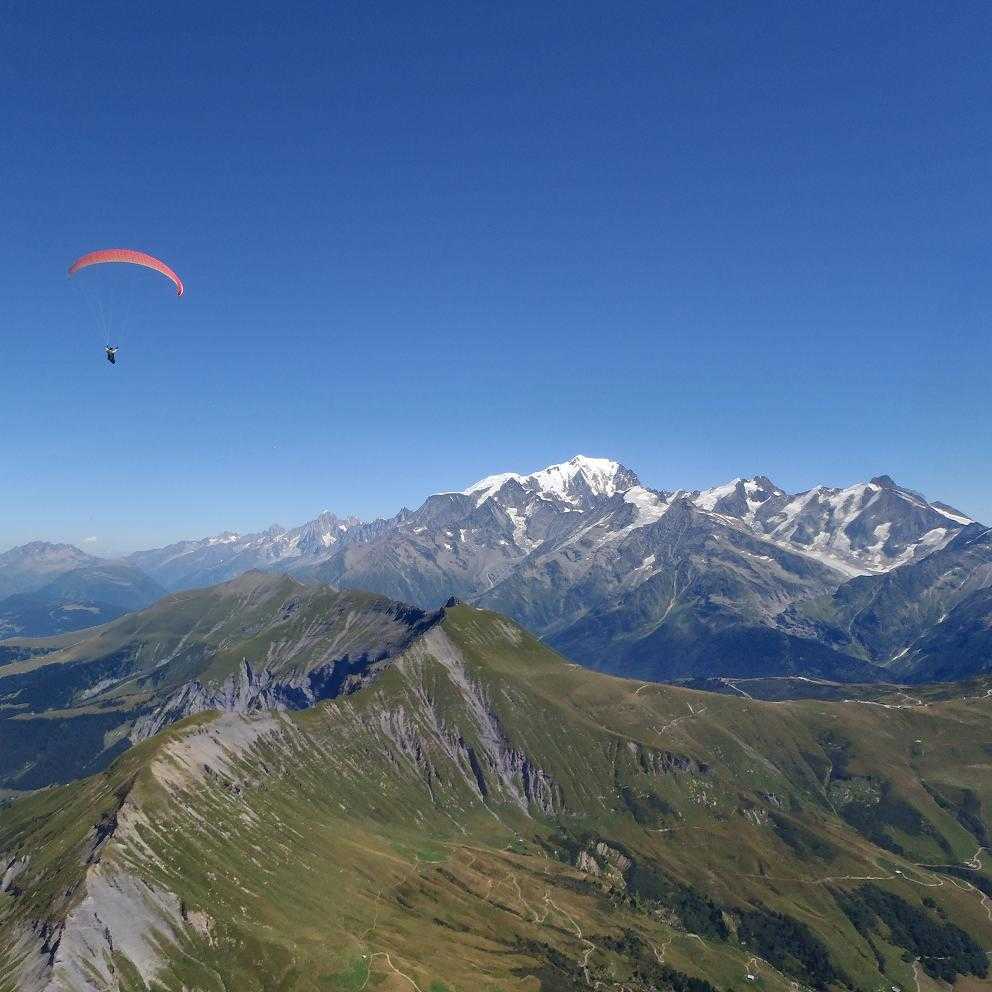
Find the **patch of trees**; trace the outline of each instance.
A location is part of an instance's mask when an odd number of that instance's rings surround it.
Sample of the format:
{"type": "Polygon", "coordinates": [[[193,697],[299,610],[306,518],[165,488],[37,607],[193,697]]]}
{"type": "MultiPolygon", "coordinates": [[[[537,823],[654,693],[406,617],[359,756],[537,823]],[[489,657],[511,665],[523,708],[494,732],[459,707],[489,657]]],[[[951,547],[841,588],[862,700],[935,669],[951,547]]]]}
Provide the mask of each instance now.
{"type": "Polygon", "coordinates": [[[806,859],[813,857],[826,861],[832,861],[836,854],[836,849],[830,843],[804,827],[796,820],[778,813],[771,813],[771,819],[772,827],[777,836],[801,858],[806,859]]]}
{"type": "Polygon", "coordinates": [[[729,933],[721,907],[706,895],[669,877],[652,865],[635,861],[627,873],[627,888],[636,905],[649,912],[656,908],[664,908],[676,914],[688,932],[716,939],[726,939],[729,933]]]}
{"type": "Polygon", "coordinates": [[[48,653],[46,650],[30,649],[25,647],[0,644],[0,665],[21,661],[39,654],[48,653]]]}
{"type": "Polygon", "coordinates": [[[971,974],[984,979],[988,973],[988,960],[984,951],[963,929],[932,914],[925,909],[871,883],[867,883],[854,890],[837,894],[835,898],[856,929],[863,932],[876,931],[885,927],[888,941],[919,960],[925,971],[933,978],[953,983],[958,975],[971,974]]]}
{"type": "MultiPolygon", "coordinates": [[[[602,887],[594,882],[587,879],[578,879],[565,876],[556,879],[555,883],[557,887],[566,889],[580,894],[587,897],[599,899],[603,898],[603,891],[602,887]]],[[[609,901],[605,901],[604,906],[612,905],[609,901]]]]}
{"type": "Polygon", "coordinates": [[[845,780],[850,777],[849,766],[852,754],[850,742],[831,733],[827,733],[821,738],[820,743],[827,755],[831,765],[830,779],[845,780]]]}
{"type": "MultiPolygon", "coordinates": [[[[642,988],[663,989],[667,992],[719,992],[716,988],[705,980],[687,975],[668,965],[658,962],[648,944],[634,931],[625,929],[620,937],[595,938],[594,943],[600,949],[616,953],[631,970],[631,978],[642,988]]],[[[587,986],[586,976],[579,963],[547,943],[518,937],[511,944],[514,952],[525,955],[535,960],[535,966],[514,969],[514,974],[521,978],[534,976],[541,982],[541,992],[571,992],[587,986]]]]}
{"type": "Polygon", "coordinates": [[[937,805],[954,816],[958,823],[973,836],[984,847],[992,847],[992,843],[982,815],[981,803],[976,794],[970,789],[943,786],[939,789],[933,785],[923,782],[924,786],[937,805]]]}
{"type": "Polygon", "coordinates": [[[558,829],[546,839],[541,837],[536,839],[539,846],[545,850],[547,854],[556,860],[567,864],[574,865],[578,855],[593,839],[592,834],[573,834],[566,829],[558,829]]]}
{"type": "Polygon", "coordinates": [[[806,924],[783,913],[765,908],[756,908],[740,912],[737,936],[743,946],[765,959],[781,971],[807,982],[820,990],[834,984],[851,985],[845,975],[833,965],[825,945],[806,924]]]}
{"type": "Polygon", "coordinates": [[[670,992],[718,992],[707,980],[689,976],[663,963],[659,963],[649,948],[639,935],[630,930],[625,930],[620,938],[608,938],[600,942],[601,946],[618,954],[633,965],[634,971],[633,978],[647,987],[670,990],[670,992]]]}
{"type": "Polygon", "coordinates": [[[656,865],[643,859],[619,842],[590,833],[584,833],[576,836],[562,830],[540,844],[558,860],[574,865],[580,851],[593,851],[597,842],[602,841],[631,862],[624,875],[626,893],[615,894],[613,898],[628,902],[641,911],[650,913],[658,909],[665,909],[677,915],[687,931],[715,939],[726,939],[729,933],[721,907],[705,894],[670,877],[656,865]]]}
{"type": "Polygon", "coordinates": [[[21,790],[37,789],[90,774],[104,767],[128,746],[127,740],[122,740],[110,749],[104,749],[105,735],[125,719],[120,712],[86,714],[58,720],[58,733],[52,733],[53,721],[45,718],[22,720],[0,718],[0,785],[21,790]]]}
{"type": "Polygon", "coordinates": [[[877,802],[869,803],[851,802],[841,808],[840,813],[843,819],[873,843],[882,848],[898,855],[906,855],[905,849],[887,831],[894,828],[911,837],[929,837],[950,857],[953,853],[949,843],[941,833],[910,804],[892,795],[890,783],[882,783],[880,796],[877,802]]]}
{"type": "Polygon", "coordinates": [[[585,976],[578,963],[548,944],[538,941],[518,938],[513,943],[513,950],[536,960],[536,967],[525,967],[514,969],[513,974],[520,978],[535,977],[539,980],[541,992],[571,992],[585,986],[585,976]]]}
{"type": "Polygon", "coordinates": [[[643,825],[654,825],[665,818],[673,815],[675,811],[670,804],[660,797],[651,793],[640,793],[629,787],[625,786],[620,789],[620,794],[625,806],[638,824],[643,825]]]}
{"type": "Polygon", "coordinates": [[[929,870],[965,880],[974,886],[985,895],[992,898],[992,880],[980,872],[962,865],[936,865],[928,866],[929,870]]]}

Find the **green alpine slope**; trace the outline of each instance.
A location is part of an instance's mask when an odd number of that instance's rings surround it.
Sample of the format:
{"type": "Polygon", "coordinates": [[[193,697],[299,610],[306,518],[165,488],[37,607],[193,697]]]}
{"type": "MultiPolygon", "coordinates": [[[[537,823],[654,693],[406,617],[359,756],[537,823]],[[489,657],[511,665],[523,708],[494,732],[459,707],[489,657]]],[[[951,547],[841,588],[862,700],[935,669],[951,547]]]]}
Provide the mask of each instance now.
{"type": "Polygon", "coordinates": [[[992,947],[992,885],[985,848],[992,775],[992,697],[894,703],[802,701],[775,703],[610,678],[568,664],[507,619],[466,606],[454,606],[403,645],[371,685],[302,711],[198,714],[137,745],[91,778],[34,793],[0,808],[0,989],[373,990],[434,992],[603,990],[882,989],[988,988],[986,950],[992,947]]]}

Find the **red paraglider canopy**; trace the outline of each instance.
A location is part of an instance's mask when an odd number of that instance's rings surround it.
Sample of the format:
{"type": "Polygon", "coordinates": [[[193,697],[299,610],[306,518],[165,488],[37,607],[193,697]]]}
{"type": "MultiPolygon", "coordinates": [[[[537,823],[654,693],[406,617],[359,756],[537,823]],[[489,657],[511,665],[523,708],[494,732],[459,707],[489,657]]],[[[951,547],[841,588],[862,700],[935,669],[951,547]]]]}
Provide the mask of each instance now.
{"type": "Polygon", "coordinates": [[[162,261],[144,252],[130,249],[116,249],[100,250],[88,253],[75,261],[68,270],[69,277],[73,275],[78,271],[91,265],[107,263],[126,263],[138,265],[158,271],[172,281],[177,288],[178,296],[183,296],[184,286],[182,281],[178,274],[162,261]]]}

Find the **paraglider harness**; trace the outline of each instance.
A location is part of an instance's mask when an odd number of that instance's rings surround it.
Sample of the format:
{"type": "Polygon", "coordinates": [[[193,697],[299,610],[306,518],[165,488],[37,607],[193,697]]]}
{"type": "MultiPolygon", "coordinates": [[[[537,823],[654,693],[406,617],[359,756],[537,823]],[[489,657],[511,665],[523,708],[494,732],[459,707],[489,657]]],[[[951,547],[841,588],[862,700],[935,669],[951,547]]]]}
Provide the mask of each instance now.
{"type": "Polygon", "coordinates": [[[106,347],[106,356],[108,361],[112,364],[116,364],[116,355],[118,350],[118,346],[112,346],[108,344],[106,347]]]}

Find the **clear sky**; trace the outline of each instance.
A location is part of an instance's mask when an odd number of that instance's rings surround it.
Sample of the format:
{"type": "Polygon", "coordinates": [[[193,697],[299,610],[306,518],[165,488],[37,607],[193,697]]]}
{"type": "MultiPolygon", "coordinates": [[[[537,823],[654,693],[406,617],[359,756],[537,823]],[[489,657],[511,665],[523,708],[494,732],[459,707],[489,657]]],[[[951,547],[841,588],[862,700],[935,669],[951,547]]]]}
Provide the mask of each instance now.
{"type": "Polygon", "coordinates": [[[656,488],[699,487],[762,472],[790,491],[888,473],[901,482],[992,520],[990,202],[992,4],[973,2],[552,3],[546,2],[36,3],[0,4],[0,547],[35,538],[85,540],[93,551],[129,549],[225,530],[300,523],[322,509],[373,517],[500,470],[529,471],[578,453],[619,458],[656,488]],[[182,301],[153,273],[136,281],[138,302],[114,368],[103,359],[103,336],[65,267],[84,250],[139,247],[169,260],[187,281],[182,301]]]}

